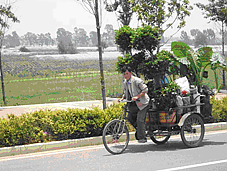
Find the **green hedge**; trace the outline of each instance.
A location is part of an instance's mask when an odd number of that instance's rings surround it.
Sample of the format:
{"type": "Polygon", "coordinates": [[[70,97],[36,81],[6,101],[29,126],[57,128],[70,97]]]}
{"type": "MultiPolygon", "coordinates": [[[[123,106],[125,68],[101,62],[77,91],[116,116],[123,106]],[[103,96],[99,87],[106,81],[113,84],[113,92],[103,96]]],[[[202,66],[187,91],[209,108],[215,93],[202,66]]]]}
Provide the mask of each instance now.
{"type": "Polygon", "coordinates": [[[28,144],[40,142],[46,142],[55,140],[72,139],[82,138],[87,137],[98,136],[102,135],[102,131],[105,125],[111,120],[117,118],[121,114],[123,104],[115,104],[104,110],[97,107],[90,109],[68,109],[67,111],[61,110],[57,110],[53,111],[49,110],[44,111],[42,110],[34,112],[30,114],[27,113],[20,116],[16,116],[12,114],[8,115],[7,119],[4,118],[0,119],[0,147],[6,147],[18,145],[28,144]]]}
{"type": "Polygon", "coordinates": [[[213,98],[210,99],[210,103],[213,105],[212,110],[212,115],[214,118],[214,122],[227,122],[227,97],[224,97],[220,100],[213,98]]]}
{"type": "MultiPolygon", "coordinates": [[[[122,110],[123,104],[113,104],[105,110],[96,107],[92,109],[68,109],[67,111],[61,110],[57,110],[53,111],[49,110],[44,111],[42,110],[34,112],[30,114],[27,113],[20,116],[16,116],[12,114],[8,115],[7,119],[4,118],[0,119],[0,147],[6,147],[18,145],[30,144],[40,142],[47,142],[55,140],[74,139],[97,136],[101,136],[103,128],[107,123],[113,119],[118,118],[122,110]]],[[[227,98],[223,98],[222,100],[218,100],[212,97],[211,102],[213,105],[212,114],[214,118],[215,122],[226,121],[227,115],[227,98]]],[[[129,127],[131,131],[134,130],[133,127],[129,127]]]]}

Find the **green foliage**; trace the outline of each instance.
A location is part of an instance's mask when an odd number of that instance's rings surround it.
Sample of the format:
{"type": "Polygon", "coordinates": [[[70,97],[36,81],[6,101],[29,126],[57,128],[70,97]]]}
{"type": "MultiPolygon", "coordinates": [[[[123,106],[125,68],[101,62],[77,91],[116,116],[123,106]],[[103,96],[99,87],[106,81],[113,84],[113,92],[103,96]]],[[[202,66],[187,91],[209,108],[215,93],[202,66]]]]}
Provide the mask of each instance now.
{"type": "Polygon", "coordinates": [[[160,37],[159,34],[159,29],[158,27],[154,27],[147,25],[142,26],[144,27],[138,27],[135,31],[133,35],[131,37],[132,41],[131,39],[132,47],[135,49],[141,51],[146,50],[152,53],[152,51],[156,49],[156,48],[159,44],[160,37]]]}
{"type": "Polygon", "coordinates": [[[172,54],[170,52],[163,50],[162,51],[156,54],[155,59],[154,61],[152,57],[150,57],[144,61],[145,62],[141,65],[138,66],[140,66],[139,70],[141,74],[145,77],[146,80],[152,79],[156,77],[163,78],[167,73],[169,76],[170,72],[170,67],[172,66],[171,59],[173,59],[174,58],[172,54]]]}
{"type": "Polygon", "coordinates": [[[154,99],[153,102],[156,107],[156,109],[160,110],[164,110],[168,111],[171,108],[176,107],[176,95],[180,88],[175,82],[171,82],[167,84],[163,84],[162,87],[156,88],[156,87],[155,83],[151,81],[152,82],[148,82],[147,84],[149,91],[148,89],[148,94],[150,98],[150,99],[154,99]]]}
{"type": "Polygon", "coordinates": [[[118,62],[116,63],[117,71],[120,72],[121,72],[122,68],[126,65],[130,66],[133,72],[137,74],[138,76],[139,72],[139,67],[141,64],[143,60],[144,62],[145,58],[145,53],[143,52],[138,52],[140,53],[135,53],[135,54],[131,56],[130,54],[126,54],[125,57],[123,57],[119,56],[118,58],[118,62]]]}
{"type": "MultiPolygon", "coordinates": [[[[12,6],[6,6],[0,5],[0,22],[1,28],[8,28],[9,26],[8,21],[7,19],[5,21],[5,17],[6,18],[13,20],[12,21],[12,22],[16,23],[14,22],[19,22],[19,19],[18,21],[17,16],[16,18],[13,12],[12,14],[11,7],[12,6]]],[[[4,30],[0,30],[0,34],[1,36],[3,32],[2,31],[4,30]]]]}
{"type": "Polygon", "coordinates": [[[0,146],[3,147],[35,143],[40,142],[46,142],[55,140],[74,139],[87,137],[98,136],[102,136],[102,131],[104,127],[110,120],[118,118],[122,110],[123,104],[113,104],[105,110],[95,107],[92,109],[68,109],[67,111],[61,110],[57,110],[53,111],[49,110],[42,111],[44,110],[37,111],[30,114],[28,113],[20,116],[16,116],[13,114],[8,115],[8,119],[0,119],[0,146]]]}
{"type": "Polygon", "coordinates": [[[115,42],[119,47],[122,52],[126,51],[127,53],[131,51],[132,47],[131,38],[132,37],[134,33],[134,29],[131,28],[131,27],[124,25],[126,26],[121,27],[119,30],[115,30],[115,42]]]}
{"type": "MultiPolygon", "coordinates": [[[[107,123],[111,120],[118,118],[121,112],[123,112],[122,108],[124,104],[114,104],[104,110],[97,107],[95,107],[92,109],[78,109],[58,110],[53,111],[49,110],[42,110],[31,113],[27,113],[20,116],[16,116],[13,114],[8,115],[8,119],[2,118],[0,120],[0,147],[7,147],[11,146],[29,144],[41,142],[47,142],[56,140],[73,139],[83,138],[86,137],[101,136],[103,129],[107,123]]],[[[152,92],[158,96],[153,95],[153,97],[157,98],[156,105],[160,110],[168,109],[169,107],[173,107],[174,103],[169,100],[173,98],[171,92],[176,92],[179,88],[176,84],[172,82],[165,87],[158,91],[152,92]],[[160,98],[160,96],[165,96],[165,98],[160,98]],[[171,105],[169,106],[163,106],[165,105],[171,105]]],[[[216,122],[226,122],[227,116],[227,97],[220,100],[214,98],[210,99],[213,106],[212,114],[216,122]]],[[[129,130],[134,130],[131,126],[129,130]]]]}
{"type": "Polygon", "coordinates": [[[213,53],[214,54],[211,47],[203,47],[199,49],[195,52],[186,44],[182,42],[172,42],[171,47],[171,52],[172,50],[174,54],[176,58],[176,59],[180,61],[184,59],[188,62],[189,68],[191,70],[192,70],[196,80],[195,85],[199,86],[202,84],[203,78],[203,73],[207,67],[209,67],[213,70],[215,75],[216,89],[218,89],[218,79],[216,73],[216,69],[220,67],[225,70],[227,68],[222,65],[224,64],[220,62],[218,58],[213,57],[213,53]],[[211,60],[213,59],[214,61],[211,60]]]}
{"type": "Polygon", "coordinates": [[[208,4],[197,3],[196,6],[200,9],[204,11],[205,18],[209,18],[211,20],[216,22],[219,21],[226,23],[227,23],[227,0],[209,0],[210,3],[208,4]]]}
{"type": "Polygon", "coordinates": [[[212,110],[212,115],[214,118],[216,122],[227,122],[227,97],[225,97],[220,100],[216,99],[214,97],[210,99],[211,104],[213,105],[212,110]]]}
{"type": "MultiPolygon", "coordinates": [[[[168,2],[163,0],[139,0],[139,1],[133,8],[133,10],[137,13],[138,17],[138,18],[143,24],[144,25],[149,25],[156,26],[160,29],[159,34],[161,35],[175,23],[179,23],[177,27],[177,28],[181,28],[186,25],[185,24],[185,17],[190,15],[190,10],[192,10],[192,6],[190,4],[188,0],[172,1],[168,2]]],[[[133,0],[130,2],[135,3],[135,1],[133,0]]]]}

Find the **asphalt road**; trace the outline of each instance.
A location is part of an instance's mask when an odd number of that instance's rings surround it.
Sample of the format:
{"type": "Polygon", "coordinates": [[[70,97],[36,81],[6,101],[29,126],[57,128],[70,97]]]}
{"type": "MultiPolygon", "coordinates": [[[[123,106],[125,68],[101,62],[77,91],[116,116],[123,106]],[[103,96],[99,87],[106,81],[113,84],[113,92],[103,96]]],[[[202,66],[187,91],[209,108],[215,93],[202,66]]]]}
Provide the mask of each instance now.
{"type": "Polygon", "coordinates": [[[223,131],[219,131],[206,133],[201,146],[196,148],[188,148],[182,143],[180,136],[172,137],[165,145],[155,145],[151,140],[144,144],[140,144],[135,141],[131,141],[125,152],[119,155],[112,155],[107,152],[102,145],[98,146],[77,148],[47,152],[0,158],[0,171],[69,171],[81,170],[88,171],[94,170],[96,171],[100,170],[111,171],[120,171],[124,170],[129,171],[172,171],[176,170],[195,171],[227,171],[227,130],[223,131]]]}

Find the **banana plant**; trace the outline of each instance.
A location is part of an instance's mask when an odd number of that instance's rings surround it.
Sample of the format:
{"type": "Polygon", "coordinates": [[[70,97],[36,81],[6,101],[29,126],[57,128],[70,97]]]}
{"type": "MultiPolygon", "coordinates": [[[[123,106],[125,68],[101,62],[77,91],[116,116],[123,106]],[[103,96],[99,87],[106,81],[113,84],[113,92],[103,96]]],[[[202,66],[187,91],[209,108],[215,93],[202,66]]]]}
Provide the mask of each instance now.
{"type": "Polygon", "coordinates": [[[226,66],[225,62],[222,62],[217,53],[213,53],[213,51],[211,47],[203,47],[195,51],[190,47],[186,44],[182,42],[177,42],[175,41],[171,43],[171,50],[176,58],[177,60],[181,61],[186,60],[189,66],[192,70],[195,76],[196,80],[195,85],[199,87],[201,87],[203,76],[203,74],[206,68],[209,67],[211,68],[214,73],[215,77],[216,84],[216,88],[218,91],[218,79],[216,75],[216,69],[220,67],[221,68],[225,70],[226,70],[226,66]]]}

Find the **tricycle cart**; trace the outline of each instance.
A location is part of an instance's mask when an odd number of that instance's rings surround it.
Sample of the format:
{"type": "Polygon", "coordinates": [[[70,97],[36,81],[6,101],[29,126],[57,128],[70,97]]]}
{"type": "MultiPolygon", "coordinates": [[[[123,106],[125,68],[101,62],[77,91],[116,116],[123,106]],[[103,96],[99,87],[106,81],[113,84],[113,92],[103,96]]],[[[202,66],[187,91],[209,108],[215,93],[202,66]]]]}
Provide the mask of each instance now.
{"type": "MultiPolygon", "coordinates": [[[[159,145],[166,143],[169,139],[171,135],[176,135],[180,134],[183,142],[187,147],[195,147],[199,146],[202,141],[204,137],[205,130],[204,123],[204,118],[202,114],[197,110],[197,106],[201,106],[201,109],[204,103],[197,103],[193,100],[191,104],[173,108],[170,108],[169,111],[158,111],[153,109],[152,107],[148,110],[146,122],[146,135],[155,143],[159,145]]],[[[107,151],[113,154],[119,154],[123,152],[127,148],[129,141],[129,132],[126,123],[127,119],[128,107],[127,103],[123,108],[123,112],[118,119],[113,120],[108,123],[104,128],[102,137],[103,143],[107,151]]],[[[202,100],[205,95],[200,95],[202,100]]],[[[122,101],[130,103],[131,101],[122,101]]]]}

